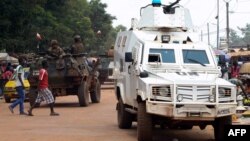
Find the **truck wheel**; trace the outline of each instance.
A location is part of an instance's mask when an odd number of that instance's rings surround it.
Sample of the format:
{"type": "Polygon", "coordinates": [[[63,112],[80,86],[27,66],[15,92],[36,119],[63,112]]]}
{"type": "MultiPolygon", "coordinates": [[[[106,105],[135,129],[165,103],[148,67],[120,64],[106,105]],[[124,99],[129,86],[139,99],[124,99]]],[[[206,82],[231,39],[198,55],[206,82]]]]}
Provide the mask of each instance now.
{"type": "Polygon", "coordinates": [[[137,123],[137,135],[138,141],[151,141],[152,139],[152,120],[151,115],[146,113],[146,104],[143,102],[139,102],[138,105],[137,123]]]}
{"type": "MultiPolygon", "coordinates": [[[[35,103],[38,93],[36,88],[30,88],[29,93],[28,97],[29,95],[29,100],[30,106],[34,106],[32,105],[35,104],[35,103]]],[[[35,107],[39,107],[40,105],[41,104],[36,104],[35,107]]]]}
{"type": "Polygon", "coordinates": [[[93,88],[90,93],[90,96],[92,103],[99,103],[100,102],[101,94],[101,87],[100,83],[98,79],[96,79],[95,87],[94,85],[93,88]]]}
{"type": "Polygon", "coordinates": [[[4,95],[4,98],[6,103],[10,103],[11,102],[11,98],[8,96],[4,95]]]}
{"type": "Polygon", "coordinates": [[[133,116],[132,118],[133,115],[125,110],[125,105],[124,105],[122,100],[120,97],[119,100],[117,104],[117,113],[118,125],[120,129],[127,129],[131,128],[132,124],[132,120],[133,116]]]}
{"type": "Polygon", "coordinates": [[[78,95],[79,105],[82,106],[88,106],[89,104],[89,95],[88,91],[87,84],[86,82],[82,82],[79,87],[78,90],[78,95]]]}
{"type": "Polygon", "coordinates": [[[220,141],[224,140],[224,135],[225,125],[230,125],[232,124],[232,120],[231,116],[228,116],[224,117],[216,118],[213,124],[214,130],[214,136],[216,141],[220,141]]]}

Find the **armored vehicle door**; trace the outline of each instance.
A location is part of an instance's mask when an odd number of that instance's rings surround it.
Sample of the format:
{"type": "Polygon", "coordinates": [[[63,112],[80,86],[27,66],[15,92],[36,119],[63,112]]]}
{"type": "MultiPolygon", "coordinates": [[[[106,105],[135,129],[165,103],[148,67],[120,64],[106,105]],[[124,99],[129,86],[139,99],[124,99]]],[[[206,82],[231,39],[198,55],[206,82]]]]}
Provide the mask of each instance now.
{"type": "Polygon", "coordinates": [[[132,48],[132,52],[127,53],[125,57],[125,62],[131,62],[126,64],[128,64],[127,67],[128,70],[127,71],[126,83],[127,86],[126,91],[129,92],[130,96],[130,100],[134,99],[133,100],[135,101],[129,101],[134,103],[132,104],[134,105],[137,95],[138,84],[139,68],[141,62],[142,44],[138,43],[132,48]],[[129,57],[130,59],[130,60],[128,59],[129,57]],[[127,59],[129,60],[126,60],[127,59]]]}

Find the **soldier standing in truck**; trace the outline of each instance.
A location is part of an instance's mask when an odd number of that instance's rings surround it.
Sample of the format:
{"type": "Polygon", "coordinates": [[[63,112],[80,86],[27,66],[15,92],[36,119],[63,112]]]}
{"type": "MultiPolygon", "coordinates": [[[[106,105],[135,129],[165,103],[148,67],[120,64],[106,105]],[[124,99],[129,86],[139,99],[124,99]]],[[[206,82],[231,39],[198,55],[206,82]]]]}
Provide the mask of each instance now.
{"type": "Polygon", "coordinates": [[[63,69],[65,67],[65,63],[64,62],[63,57],[65,54],[65,53],[61,47],[59,45],[57,40],[51,40],[51,45],[49,49],[48,50],[49,55],[50,55],[57,58],[56,64],[56,68],[59,69],[63,69]]]}
{"type": "Polygon", "coordinates": [[[75,37],[74,35],[74,42],[72,46],[71,47],[71,53],[74,54],[79,54],[84,52],[84,46],[81,40],[81,39],[80,35],[76,35],[75,37]]]}
{"type": "Polygon", "coordinates": [[[59,45],[57,40],[51,40],[51,45],[49,49],[48,48],[48,53],[49,51],[50,55],[57,57],[62,58],[63,54],[64,56],[65,54],[63,50],[59,45]]]}

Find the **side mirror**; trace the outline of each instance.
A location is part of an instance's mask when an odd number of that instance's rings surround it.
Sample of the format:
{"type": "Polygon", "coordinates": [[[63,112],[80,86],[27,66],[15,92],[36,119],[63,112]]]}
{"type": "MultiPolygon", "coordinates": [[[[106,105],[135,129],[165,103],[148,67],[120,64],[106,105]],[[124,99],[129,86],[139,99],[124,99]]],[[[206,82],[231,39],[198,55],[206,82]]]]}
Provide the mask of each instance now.
{"type": "Polygon", "coordinates": [[[125,62],[132,62],[133,61],[132,56],[132,52],[126,52],[125,55],[125,62]]]}
{"type": "Polygon", "coordinates": [[[148,73],[144,71],[142,72],[140,72],[140,76],[141,78],[145,78],[148,77],[148,73]]]}

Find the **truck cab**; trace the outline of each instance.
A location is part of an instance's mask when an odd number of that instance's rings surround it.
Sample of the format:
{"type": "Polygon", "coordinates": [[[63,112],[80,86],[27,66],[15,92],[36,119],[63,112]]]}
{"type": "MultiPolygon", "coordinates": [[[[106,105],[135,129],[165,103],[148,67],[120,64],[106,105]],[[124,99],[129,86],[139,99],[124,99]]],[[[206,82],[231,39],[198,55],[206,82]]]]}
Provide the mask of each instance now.
{"type": "Polygon", "coordinates": [[[232,123],[230,115],[235,114],[237,105],[236,100],[236,89],[235,85],[221,78],[220,79],[221,72],[216,59],[213,49],[208,45],[199,40],[199,35],[194,31],[189,11],[178,4],[179,0],[169,5],[162,5],[159,0],[141,8],[141,17],[139,21],[134,23],[129,31],[124,31],[118,33],[114,49],[114,58],[113,77],[115,80],[115,92],[117,99],[118,126],[123,129],[130,128],[133,121],[137,122],[137,133],[138,141],[147,141],[152,139],[152,126],[158,124],[162,126],[186,128],[190,129],[194,126],[199,126],[202,130],[208,125],[213,125],[216,140],[223,140],[224,125],[232,123]]]}

